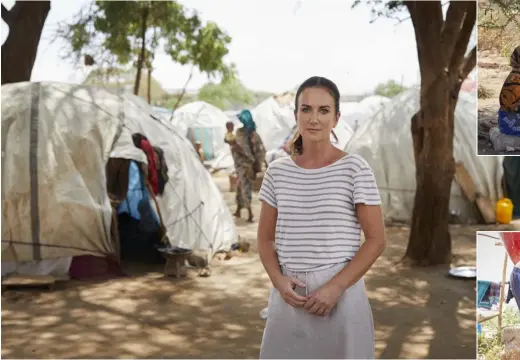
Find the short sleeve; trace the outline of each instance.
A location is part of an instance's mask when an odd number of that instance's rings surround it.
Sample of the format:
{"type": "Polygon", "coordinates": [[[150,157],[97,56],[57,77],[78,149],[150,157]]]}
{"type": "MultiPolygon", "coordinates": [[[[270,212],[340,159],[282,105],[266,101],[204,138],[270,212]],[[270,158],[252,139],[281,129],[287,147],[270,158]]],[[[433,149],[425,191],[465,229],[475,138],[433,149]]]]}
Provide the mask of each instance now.
{"type": "Polygon", "coordinates": [[[356,172],[353,176],[354,184],[354,204],[381,205],[381,200],[379,192],[373,171],[364,160],[360,167],[360,170],[356,172]]]}
{"type": "Polygon", "coordinates": [[[265,202],[273,208],[277,208],[276,194],[275,191],[274,180],[269,168],[268,168],[264,174],[262,185],[259,192],[259,199],[265,202]]]}

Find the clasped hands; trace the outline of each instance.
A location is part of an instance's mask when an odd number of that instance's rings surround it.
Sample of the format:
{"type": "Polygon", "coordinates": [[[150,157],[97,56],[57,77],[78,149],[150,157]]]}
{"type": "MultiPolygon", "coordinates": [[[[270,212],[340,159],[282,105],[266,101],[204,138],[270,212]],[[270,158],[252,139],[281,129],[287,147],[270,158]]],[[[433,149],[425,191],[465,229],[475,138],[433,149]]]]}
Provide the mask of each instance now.
{"type": "Polygon", "coordinates": [[[336,305],[344,290],[340,287],[330,282],[327,283],[307,296],[302,296],[296,293],[295,290],[296,286],[304,288],[307,285],[298,279],[285,276],[281,276],[274,285],[279,292],[284,301],[288,304],[296,308],[301,307],[308,313],[318,316],[327,316],[336,305]]]}

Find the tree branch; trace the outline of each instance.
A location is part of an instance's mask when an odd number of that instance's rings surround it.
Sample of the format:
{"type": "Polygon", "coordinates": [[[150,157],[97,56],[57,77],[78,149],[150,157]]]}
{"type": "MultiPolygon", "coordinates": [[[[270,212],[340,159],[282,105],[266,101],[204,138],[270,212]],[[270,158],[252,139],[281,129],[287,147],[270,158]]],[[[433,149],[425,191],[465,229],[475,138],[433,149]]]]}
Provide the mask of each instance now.
{"type": "Polygon", "coordinates": [[[466,10],[466,4],[462,2],[457,2],[453,1],[455,2],[451,2],[447,11],[446,19],[443,25],[441,36],[441,52],[443,57],[444,67],[447,67],[450,63],[454,48],[457,41],[466,10]]]}
{"type": "Polygon", "coordinates": [[[464,60],[460,76],[460,80],[463,81],[467,78],[473,69],[475,68],[477,59],[476,54],[477,50],[475,46],[464,60]]]}
{"type": "Polygon", "coordinates": [[[23,5],[20,1],[16,1],[13,7],[9,10],[2,4],[1,3],[2,8],[1,9],[1,16],[5,23],[11,28],[11,27],[18,17],[19,14],[23,5]]]}
{"type": "Polygon", "coordinates": [[[423,80],[427,78],[427,74],[425,73],[425,69],[435,69],[439,70],[444,68],[441,58],[438,53],[440,46],[440,36],[443,23],[443,19],[442,6],[440,1],[426,1],[422,2],[408,1],[403,1],[408,9],[414,28],[417,47],[419,64],[421,72],[421,77],[423,80]]]}
{"type": "Polygon", "coordinates": [[[10,13],[4,5],[5,4],[1,4],[1,17],[8,26],[10,25],[11,21],[10,17],[10,13]]]}
{"type": "Polygon", "coordinates": [[[459,36],[454,49],[453,52],[449,68],[449,72],[458,72],[463,61],[467,48],[471,34],[475,25],[476,19],[476,3],[472,1],[465,2],[466,8],[466,13],[462,27],[459,33],[459,36]]]}
{"type": "Polygon", "coordinates": [[[172,110],[171,116],[169,120],[170,123],[173,120],[174,114],[176,110],[183,98],[186,92],[187,87],[192,78],[195,67],[195,64],[193,64],[190,71],[190,74],[183,88],[182,92],[176,102],[172,110]]]}

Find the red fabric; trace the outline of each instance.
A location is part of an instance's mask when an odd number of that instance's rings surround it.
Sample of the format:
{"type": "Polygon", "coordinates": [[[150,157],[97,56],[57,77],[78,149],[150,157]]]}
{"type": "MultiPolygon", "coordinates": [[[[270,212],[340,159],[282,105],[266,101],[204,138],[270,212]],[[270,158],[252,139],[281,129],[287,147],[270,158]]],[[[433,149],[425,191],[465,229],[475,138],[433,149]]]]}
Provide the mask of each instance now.
{"type": "Polygon", "coordinates": [[[140,147],[145,153],[147,157],[148,163],[148,180],[155,195],[159,194],[158,175],[157,168],[158,160],[155,152],[152,146],[148,140],[141,139],[140,143],[140,147]]]}
{"type": "Polygon", "coordinates": [[[509,256],[511,260],[516,266],[520,261],[520,232],[502,232],[501,235],[504,245],[509,256]]]}

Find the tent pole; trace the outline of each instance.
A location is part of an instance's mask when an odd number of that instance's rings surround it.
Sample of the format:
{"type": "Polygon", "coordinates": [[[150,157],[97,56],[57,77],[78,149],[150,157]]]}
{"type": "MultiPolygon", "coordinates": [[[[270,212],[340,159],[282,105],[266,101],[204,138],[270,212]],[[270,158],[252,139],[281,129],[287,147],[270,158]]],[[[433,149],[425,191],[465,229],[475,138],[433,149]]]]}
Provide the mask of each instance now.
{"type": "Polygon", "coordinates": [[[498,335],[501,342],[502,330],[502,321],[503,309],[503,305],[505,294],[505,287],[506,275],[508,256],[507,252],[505,252],[504,259],[502,278],[500,289],[500,300],[499,305],[498,326],[498,330],[499,334],[498,335]]]}

